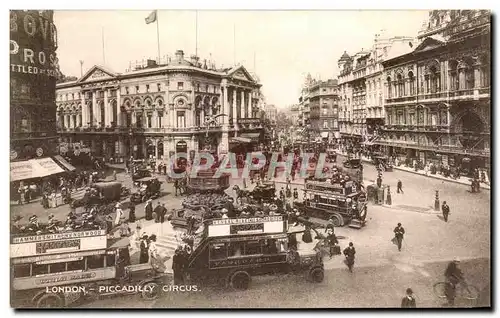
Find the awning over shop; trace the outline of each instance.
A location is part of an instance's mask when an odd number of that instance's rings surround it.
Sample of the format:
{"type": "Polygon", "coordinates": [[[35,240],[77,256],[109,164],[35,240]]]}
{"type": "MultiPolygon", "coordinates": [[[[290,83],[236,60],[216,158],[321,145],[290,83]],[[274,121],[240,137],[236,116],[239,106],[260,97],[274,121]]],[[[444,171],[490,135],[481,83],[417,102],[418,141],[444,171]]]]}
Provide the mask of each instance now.
{"type": "Polygon", "coordinates": [[[60,166],[56,164],[52,158],[48,157],[47,158],[27,160],[28,161],[12,162],[10,164],[11,173],[10,171],[11,181],[16,181],[43,177],[51,175],[58,173],[65,172],[60,166]]]}
{"type": "Polygon", "coordinates": [[[54,156],[55,161],[59,163],[63,168],[69,171],[73,171],[77,169],[68,162],[61,156],[59,155],[55,155],[57,156],[54,156]]]}
{"type": "Polygon", "coordinates": [[[233,137],[232,139],[231,137],[231,142],[240,143],[251,143],[252,141],[252,140],[248,138],[238,137],[233,137]]]}
{"type": "Polygon", "coordinates": [[[321,132],[321,137],[324,138],[328,138],[329,136],[329,132],[321,132]]]}
{"type": "Polygon", "coordinates": [[[259,141],[260,135],[260,133],[242,133],[240,137],[249,139],[252,141],[250,142],[255,142],[259,141]]]}

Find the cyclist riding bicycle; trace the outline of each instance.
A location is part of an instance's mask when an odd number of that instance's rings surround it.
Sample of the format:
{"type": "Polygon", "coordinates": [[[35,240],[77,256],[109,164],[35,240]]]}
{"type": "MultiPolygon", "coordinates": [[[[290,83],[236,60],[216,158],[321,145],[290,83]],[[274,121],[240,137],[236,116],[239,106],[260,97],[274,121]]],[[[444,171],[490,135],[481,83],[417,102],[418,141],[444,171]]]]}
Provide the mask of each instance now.
{"type": "Polygon", "coordinates": [[[457,257],[451,262],[449,263],[446,269],[444,274],[446,283],[446,288],[445,293],[448,300],[448,305],[453,305],[456,293],[456,285],[460,283],[464,280],[462,271],[459,267],[460,261],[457,257]]]}

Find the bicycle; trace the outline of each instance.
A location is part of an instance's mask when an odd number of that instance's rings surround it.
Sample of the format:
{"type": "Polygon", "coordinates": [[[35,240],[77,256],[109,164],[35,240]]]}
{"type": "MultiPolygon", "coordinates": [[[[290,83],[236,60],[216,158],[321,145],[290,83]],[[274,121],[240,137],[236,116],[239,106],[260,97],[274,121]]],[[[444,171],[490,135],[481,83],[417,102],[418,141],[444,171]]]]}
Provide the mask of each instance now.
{"type": "MultiPolygon", "coordinates": [[[[479,290],[476,286],[469,284],[464,281],[462,281],[455,285],[455,293],[456,297],[474,301],[479,298],[479,290]]],[[[446,298],[446,284],[451,284],[447,282],[439,282],[433,285],[433,289],[436,296],[440,298],[446,298]]]]}

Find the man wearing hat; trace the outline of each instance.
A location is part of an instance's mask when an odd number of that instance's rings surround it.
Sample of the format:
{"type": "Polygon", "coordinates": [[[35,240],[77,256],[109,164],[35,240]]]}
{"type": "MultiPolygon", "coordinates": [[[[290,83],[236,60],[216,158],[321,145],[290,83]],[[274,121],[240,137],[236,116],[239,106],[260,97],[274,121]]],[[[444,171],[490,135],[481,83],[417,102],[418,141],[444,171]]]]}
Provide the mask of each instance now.
{"type": "Polygon", "coordinates": [[[144,209],[145,209],[145,220],[148,221],[153,219],[153,211],[152,200],[150,199],[148,199],[144,209]]]}
{"type": "Polygon", "coordinates": [[[34,215],[29,218],[29,223],[27,227],[26,226],[27,231],[33,233],[33,234],[37,233],[41,231],[41,227],[38,222],[38,219],[36,215],[34,215]]]}
{"type": "Polygon", "coordinates": [[[413,295],[413,292],[411,288],[407,288],[406,291],[406,296],[402,298],[401,304],[401,308],[416,308],[416,303],[415,299],[413,295]]]}
{"type": "Polygon", "coordinates": [[[343,253],[346,259],[345,262],[348,267],[349,271],[352,272],[352,269],[354,265],[355,255],[356,252],[352,242],[350,242],[348,247],[344,249],[343,253]]]}
{"type": "Polygon", "coordinates": [[[139,262],[140,264],[147,263],[148,263],[149,257],[149,245],[148,236],[144,231],[140,240],[140,255],[139,262]]]}
{"type": "Polygon", "coordinates": [[[456,285],[464,280],[462,271],[459,267],[460,259],[456,257],[453,261],[449,263],[446,269],[444,274],[446,283],[445,294],[447,298],[449,306],[453,306],[456,294],[456,285]]]}
{"type": "Polygon", "coordinates": [[[20,224],[19,226],[19,222],[22,218],[21,216],[17,215],[13,218],[10,233],[13,234],[20,234],[22,231],[20,224]]]}
{"type": "Polygon", "coordinates": [[[48,222],[47,231],[51,233],[56,233],[57,231],[57,225],[58,221],[55,219],[54,214],[50,214],[48,218],[48,222]]]}
{"type": "Polygon", "coordinates": [[[154,209],[154,215],[155,223],[159,223],[161,219],[162,211],[163,210],[160,202],[158,200],[157,205],[154,209]]]}
{"type": "Polygon", "coordinates": [[[396,241],[398,248],[399,251],[401,251],[402,243],[405,232],[405,230],[402,226],[401,223],[398,223],[396,228],[394,230],[396,241]]]}

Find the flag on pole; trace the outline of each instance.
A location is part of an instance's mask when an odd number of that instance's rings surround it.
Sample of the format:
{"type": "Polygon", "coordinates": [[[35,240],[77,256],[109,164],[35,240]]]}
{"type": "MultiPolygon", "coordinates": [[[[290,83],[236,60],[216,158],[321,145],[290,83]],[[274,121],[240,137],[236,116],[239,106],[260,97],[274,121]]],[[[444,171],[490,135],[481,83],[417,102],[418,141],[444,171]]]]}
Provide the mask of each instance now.
{"type": "Polygon", "coordinates": [[[156,22],[157,18],[157,10],[155,10],[151,12],[145,20],[146,24],[148,24],[156,22]]]}

